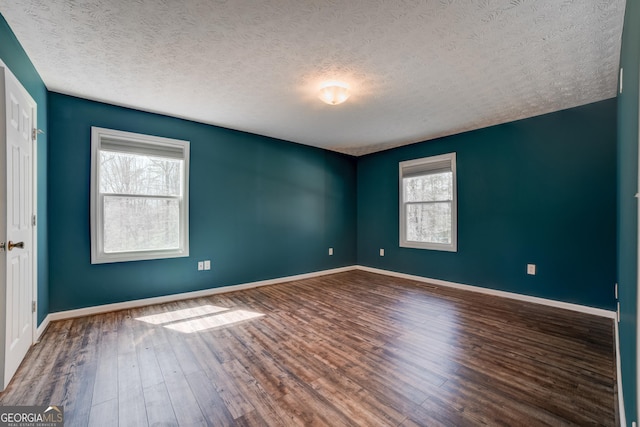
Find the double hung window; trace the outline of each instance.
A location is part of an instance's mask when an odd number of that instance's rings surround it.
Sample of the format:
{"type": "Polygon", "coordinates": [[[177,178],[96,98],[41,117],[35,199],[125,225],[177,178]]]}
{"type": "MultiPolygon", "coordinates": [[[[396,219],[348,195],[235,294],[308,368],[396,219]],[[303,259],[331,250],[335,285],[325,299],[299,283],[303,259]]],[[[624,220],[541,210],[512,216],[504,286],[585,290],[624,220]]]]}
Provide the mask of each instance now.
{"type": "Polygon", "coordinates": [[[93,127],[92,131],[91,194],[91,263],[104,263],[189,256],[188,221],[188,198],[189,142],[93,127]]]}
{"type": "Polygon", "coordinates": [[[406,247],[457,252],[457,202],[456,179],[456,153],[450,153],[442,155],[401,162],[399,166],[400,180],[400,247],[406,247]]]}

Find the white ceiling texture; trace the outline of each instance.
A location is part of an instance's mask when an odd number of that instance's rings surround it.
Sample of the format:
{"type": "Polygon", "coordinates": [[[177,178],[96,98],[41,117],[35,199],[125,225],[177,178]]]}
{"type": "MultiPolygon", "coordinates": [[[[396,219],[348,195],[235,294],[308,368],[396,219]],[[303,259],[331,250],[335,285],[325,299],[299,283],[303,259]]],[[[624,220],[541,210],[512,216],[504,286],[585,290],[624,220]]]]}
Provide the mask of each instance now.
{"type": "Polygon", "coordinates": [[[624,0],[153,0],[0,0],[0,10],[39,72],[49,90],[287,140],[350,154],[358,155],[586,104],[616,96],[624,0]],[[341,80],[349,85],[351,96],[343,105],[329,106],[317,99],[320,86],[326,80],[341,80]]]}

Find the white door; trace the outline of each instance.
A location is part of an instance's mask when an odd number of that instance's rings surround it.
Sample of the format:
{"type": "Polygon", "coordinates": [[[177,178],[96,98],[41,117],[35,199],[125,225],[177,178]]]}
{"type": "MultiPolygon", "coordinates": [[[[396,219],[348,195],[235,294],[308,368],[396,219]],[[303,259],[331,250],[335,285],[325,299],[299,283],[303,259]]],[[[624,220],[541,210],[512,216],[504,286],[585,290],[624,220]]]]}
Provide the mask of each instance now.
{"type": "Polygon", "coordinates": [[[32,310],[34,273],[34,226],[32,226],[34,186],[33,156],[34,152],[32,133],[35,126],[35,103],[13,75],[7,68],[2,67],[4,86],[4,125],[5,135],[2,149],[6,152],[6,172],[5,176],[6,192],[6,234],[4,235],[5,247],[4,251],[6,272],[4,295],[5,299],[4,328],[5,335],[3,389],[7,386],[33,342],[33,317],[32,310]]]}

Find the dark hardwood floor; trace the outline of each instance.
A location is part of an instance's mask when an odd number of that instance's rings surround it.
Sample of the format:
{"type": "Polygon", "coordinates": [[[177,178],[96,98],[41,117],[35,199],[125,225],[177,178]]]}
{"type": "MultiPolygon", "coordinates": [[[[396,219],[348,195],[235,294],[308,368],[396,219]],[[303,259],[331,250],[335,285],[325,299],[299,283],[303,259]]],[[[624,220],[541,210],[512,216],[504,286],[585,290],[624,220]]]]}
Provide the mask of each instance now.
{"type": "Polygon", "coordinates": [[[589,425],[614,426],[617,421],[616,407],[613,320],[589,315],[357,271],[306,280],[52,323],[38,344],[32,348],[7,390],[0,397],[1,405],[63,404],[67,426],[224,425],[279,426],[314,425],[340,426],[589,425]]]}

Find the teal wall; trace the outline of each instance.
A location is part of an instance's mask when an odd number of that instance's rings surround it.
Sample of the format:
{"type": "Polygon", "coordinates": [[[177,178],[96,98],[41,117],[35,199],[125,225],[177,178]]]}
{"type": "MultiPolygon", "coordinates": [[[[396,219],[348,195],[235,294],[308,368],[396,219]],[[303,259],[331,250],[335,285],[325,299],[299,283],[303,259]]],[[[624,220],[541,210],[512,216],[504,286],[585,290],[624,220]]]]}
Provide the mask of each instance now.
{"type": "Polygon", "coordinates": [[[356,260],[355,231],[355,158],[293,143],[57,94],[49,93],[50,151],[49,191],[51,203],[49,207],[50,239],[50,308],[51,312],[231,285],[353,265],[356,260]],[[90,126],[101,127],[191,141],[190,174],[190,257],[184,258],[95,265],[90,264],[89,198],[90,192],[90,126]],[[212,260],[212,271],[197,271],[197,260],[212,260]],[[334,247],[334,256],[328,256],[328,247],[334,247]]]}
{"type": "Polygon", "coordinates": [[[620,338],[624,392],[627,421],[637,420],[636,350],[637,316],[637,234],[638,135],[640,47],[640,5],[638,0],[627,1],[620,65],[625,68],[625,92],[616,99],[378,153],[357,159],[269,138],[98,103],[48,92],[35,68],[0,14],[0,57],[38,103],[38,127],[46,132],[38,138],[39,322],[50,312],[267,279],[355,264],[369,266],[613,310],[612,282],[619,281],[621,308],[620,338]],[[191,140],[191,256],[187,258],[95,265],[89,263],[89,130],[91,125],[191,140]],[[398,248],[398,161],[450,152],[458,152],[459,218],[459,252],[451,253],[398,248]],[[197,260],[212,259],[212,271],[196,272],[197,260]],[[537,276],[525,275],[525,263],[537,263],[537,276]],[[329,246],[335,249],[334,257],[326,255],[329,246]],[[386,249],[386,257],[378,257],[379,248],[386,249]],[[618,146],[616,167],[616,131],[618,146]]]}
{"type": "Polygon", "coordinates": [[[618,98],[618,218],[617,276],[619,285],[619,296],[621,311],[621,320],[619,326],[623,394],[628,425],[638,420],[637,393],[637,290],[638,285],[637,276],[638,200],[634,197],[638,190],[638,151],[640,51],[640,2],[636,0],[627,0],[621,52],[621,66],[624,70],[623,83],[623,92],[618,98]]]}
{"type": "Polygon", "coordinates": [[[614,306],[616,201],[616,100],[612,99],[602,102],[373,154],[359,158],[357,175],[358,217],[357,224],[358,264],[366,266],[612,310],[614,306]],[[458,253],[399,247],[399,209],[398,162],[403,161],[457,151],[458,195],[458,253]],[[534,277],[526,274],[526,263],[536,263],[539,272],[534,277]],[[385,248],[385,257],[379,257],[379,248],[385,248]]]}
{"type": "Polygon", "coordinates": [[[49,311],[48,301],[49,297],[48,274],[48,247],[47,198],[47,142],[48,138],[47,125],[47,102],[48,94],[45,85],[28,57],[2,15],[0,15],[0,58],[18,79],[38,105],[37,111],[38,127],[45,132],[38,137],[38,179],[37,183],[38,191],[37,199],[38,207],[37,215],[39,219],[38,224],[38,323],[42,322],[49,311]]]}

